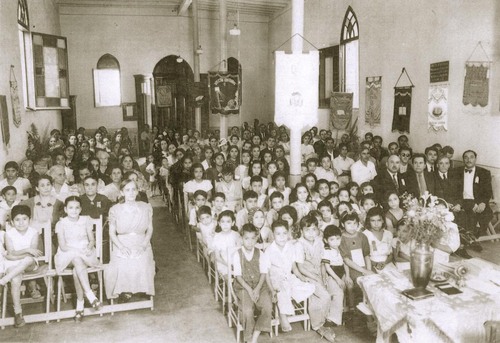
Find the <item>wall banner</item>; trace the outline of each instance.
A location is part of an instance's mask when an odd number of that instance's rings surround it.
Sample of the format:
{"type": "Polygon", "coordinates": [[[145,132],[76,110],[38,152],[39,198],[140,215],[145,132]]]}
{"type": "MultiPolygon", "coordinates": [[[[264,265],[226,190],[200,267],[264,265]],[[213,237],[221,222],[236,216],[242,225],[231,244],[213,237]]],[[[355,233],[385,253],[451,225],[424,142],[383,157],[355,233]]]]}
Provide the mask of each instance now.
{"type": "Polygon", "coordinates": [[[365,99],[366,103],[365,105],[366,109],[365,116],[365,123],[370,124],[368,125],[373,126],[376,124],[380,124],[381,116],[381,84],[382,76],[377,76],[375,77],[366,77],[366,94],[365,99]]]}
{"type": "Polygon", "coordinates": [[[392,131],[397,131],[401,133],[409,133],[410,131],[411,101],[412,103],[412,86],[406,86],[404,87],[395,87],[394,102],[393,118],[392,127],[392,131]]]}
{"type": "Polygon", "coordinates": [[[331,127],[338,130],[343,130],[347,129],[348,125],[351,120],[352,116],[353,98],[353,93],[332,92],[332,95],[330,99],[331,116],[330,117],[331,127]]]}
{"type": "Polygon", "coordinates": [[[448,126],[447,128],[448,120],[448,84],[432,84],[429,86],[428,101],[428,129],[436,131],[448,131],[448,126]]]}
{"type": "Polygon", "coordinates": [[[239,80],[239,75],[219,72],[209,72],[210,104],[210,110],[212,114],[239,114],[240,109],[239,88],[240,87],[239,80]]]}
{"type": "Polygon", "coordinates": [[[468,105],[484,107],[488,106],[489,90],[489,62],[481,63],[473,63],[467,62],[465,68],[466,71],[464,83],[463,104],[468,105]]]}

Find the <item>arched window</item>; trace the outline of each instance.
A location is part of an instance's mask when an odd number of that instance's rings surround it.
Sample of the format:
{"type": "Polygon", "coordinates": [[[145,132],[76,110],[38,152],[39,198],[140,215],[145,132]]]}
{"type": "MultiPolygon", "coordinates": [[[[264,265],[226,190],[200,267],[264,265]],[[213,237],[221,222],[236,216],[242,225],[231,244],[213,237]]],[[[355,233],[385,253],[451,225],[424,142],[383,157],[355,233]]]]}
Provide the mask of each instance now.
{"type": "Polygon", "coordinates": [[[94,69],[94,85],[95,107],[116,106],[121,106],[120,68],[118,60],[113,56],[109,54],[105,54],[98,60],[96,69],[94,69]]]}
{"type": "Polygon", "coordinates": [[[18,19],[18,23],[27,30],[29,30],[29,22],[28,7],[27,0],[18,0],[18,8],[17,13],[18,19]]]}
{"type": "Polygon", "coordinates": [[[229,74],[238,75],[239,90],[238,95],[239,99],[239,103],[241,106],[242,102],[242,69],[241,65],[237,59],[233,57],[229,57],[227,61],[228,65],[227,65],[229,74]]]}
{"type": "Polygon", "coordinates": [[[353,93],[353,108],[359,108],[359,30],[357,18],[351,7],[348,7],[345,15],[341,32],[341,64],[342,72],[341,87],[343,92],[353,93]]]}

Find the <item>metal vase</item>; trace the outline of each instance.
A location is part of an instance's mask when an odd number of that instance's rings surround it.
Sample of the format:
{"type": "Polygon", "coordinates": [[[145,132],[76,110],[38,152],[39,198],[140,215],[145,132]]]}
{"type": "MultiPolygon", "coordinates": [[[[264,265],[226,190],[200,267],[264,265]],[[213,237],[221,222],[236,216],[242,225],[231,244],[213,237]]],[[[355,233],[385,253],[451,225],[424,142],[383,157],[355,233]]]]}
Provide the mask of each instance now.
{"type": "Polygon", "coordinates": [[[410,261],[412,282],[415,288],[419,289],[424,290],[428,284],[432,273],[434,252],[430,245],[425,243],[416,243],[411,253],[411,257],[410,261]]]}

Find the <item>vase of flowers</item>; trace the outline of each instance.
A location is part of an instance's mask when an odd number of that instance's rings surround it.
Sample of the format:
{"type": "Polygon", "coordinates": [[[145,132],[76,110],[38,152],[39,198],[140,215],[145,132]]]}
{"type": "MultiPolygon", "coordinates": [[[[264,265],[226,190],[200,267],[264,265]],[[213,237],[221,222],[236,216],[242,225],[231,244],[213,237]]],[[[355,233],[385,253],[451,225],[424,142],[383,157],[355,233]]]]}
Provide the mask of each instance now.
{"type": "Polygon", "coordinates": [[[426,296],[430,293],[426,288],[429,282],[433,268],[434,252],[433,245],[439,242],[442,236],[447,230],[446,224],[448,211],[444,211],[437,206],[438,198],[426,192],[419,200],[410,195],[405,193],[402,197],[402,202],[405,209],[408,222],[409,236],[412,241],[412,245],[410,257],[410,264],[412,281],[415,288],[413,291],[416,295],[426,296]]]}

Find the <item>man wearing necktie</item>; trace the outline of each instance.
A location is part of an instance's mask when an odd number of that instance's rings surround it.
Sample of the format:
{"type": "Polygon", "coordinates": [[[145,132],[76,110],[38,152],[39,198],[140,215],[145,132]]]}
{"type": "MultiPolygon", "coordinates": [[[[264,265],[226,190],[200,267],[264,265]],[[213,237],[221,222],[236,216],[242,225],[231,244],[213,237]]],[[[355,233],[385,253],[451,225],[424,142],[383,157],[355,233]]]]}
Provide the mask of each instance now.
{"type": "Polygon", "coordinates": [[[374,192],[376,196],[380,203],[384,202],[385,195],[389,192],[397,192],[398,195],[402,195],[406,190],[406,183],[402,176],[399,172],[400,162],[399,156],[395,155],[391,155],[387,160],[386,165],[386,169],[382,171],[374,178],[373,182],[374,192]]]}
{"type": "Polygon", "coordinates": [[[477,153],[471,150],[467,150],[463,154],[464,167],[455,169],[456,177],[458,184],[458,191],[460,195],[460,199],[457,210],[462,210],[458,218],[458,223],[468,231],[474,234],[478,237],[486,234],[488,225],[493,216],[492,210],[489,206],[489,202],[492,197],[491,174],[487,169],[476,166],[477,153]],[[477,223],[480,227],[478,231],[477,223]]]}
{"type": "Polygon", "coordinates": [[[422,196],[426,191],[433,195],[436,195],[436,187],[435,174],[427,171],[426,158],[424,154],[415,154],[413,157],[413,171],[408,171],[405,177],[407,181],[408,192],[412,194],[418,198],[422,196]]]}
{"type": "Polygon", "coordinates": [[[450,159],[446,155],[442,155],[438,158],[436,166],[437,167],[436,176],[436,196],[443,199],[450,205],[452,210],[455,209],[456,204],[458,204],[461,198],[458,193],[458,184],[456,179],[450,171],[450,167],[451,163],[450,159]]]}
{"type": "Polygon", "coordinates": [[[433,147],[427,147],[425,150],[426,164],[426,168],[427,172],[434,173],[436,168],[435,165],[436,161],[438,157],[438,152],[435,147],[431,146],[433,147]]]}

